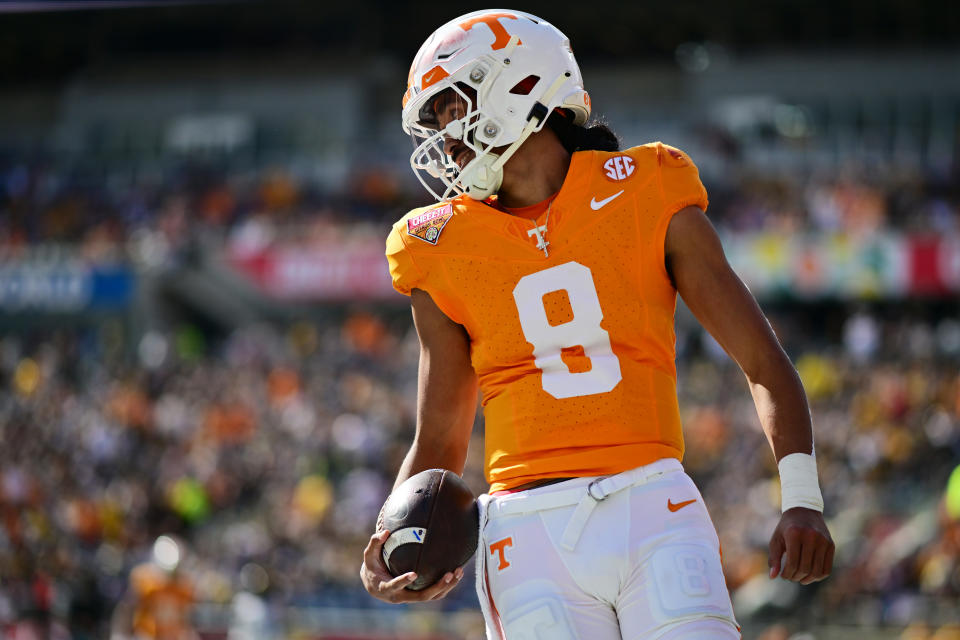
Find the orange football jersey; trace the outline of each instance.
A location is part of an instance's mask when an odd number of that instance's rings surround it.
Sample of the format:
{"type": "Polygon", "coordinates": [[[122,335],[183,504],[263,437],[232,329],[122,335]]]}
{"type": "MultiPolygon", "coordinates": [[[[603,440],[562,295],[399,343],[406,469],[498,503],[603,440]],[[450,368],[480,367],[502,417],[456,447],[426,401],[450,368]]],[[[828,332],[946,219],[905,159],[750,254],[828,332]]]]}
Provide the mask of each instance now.
{"type": "Polygon", "coordinates": [[[613,474],[666,457],[682,458],[684,448],[676,392],[674,317],[676,294],[664,266],[664,239],[671,215],[689,205],[707,208],[707,196],[695,166],[684,153],[658,142],[619,152],[584,151],[573,154],[564,184],[548,208],[534,222],[464,196],[409,213],[395,225],[387,241],[387,256],[395,288],[408,296],[414,287],[428,292],[440,309],[467,330],[471,341],[471,359],[481,386],[485,420],[485,470],[492,492],[515,487],[535,479],[613,474]]]}

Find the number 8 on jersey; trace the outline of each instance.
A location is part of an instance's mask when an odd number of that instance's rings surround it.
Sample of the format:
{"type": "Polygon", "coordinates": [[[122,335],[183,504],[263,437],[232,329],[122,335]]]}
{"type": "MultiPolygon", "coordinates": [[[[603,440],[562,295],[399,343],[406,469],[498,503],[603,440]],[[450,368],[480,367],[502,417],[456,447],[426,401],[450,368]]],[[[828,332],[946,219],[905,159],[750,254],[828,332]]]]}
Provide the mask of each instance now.
{"type": "Polygon", "coordinates": [[[535,364],[542,372],[542,385],[545,392],[558,399],[604,393],[613,390],[622,378],[619,360],[612,350],[609,334],[601,327],[603,315],[591,270],[584,265],[573,261],[524,276],[514,288],[513,293],[525,339],[532,345],[535,364]],[[549,322],[544,302],[544,295],[561,290],[567,293],[573,316],[568,322],[553,325],[549,322]],[[562,358],[562,349],[580,346],[592,365],[589,371],[572,373],[562,358]]]}

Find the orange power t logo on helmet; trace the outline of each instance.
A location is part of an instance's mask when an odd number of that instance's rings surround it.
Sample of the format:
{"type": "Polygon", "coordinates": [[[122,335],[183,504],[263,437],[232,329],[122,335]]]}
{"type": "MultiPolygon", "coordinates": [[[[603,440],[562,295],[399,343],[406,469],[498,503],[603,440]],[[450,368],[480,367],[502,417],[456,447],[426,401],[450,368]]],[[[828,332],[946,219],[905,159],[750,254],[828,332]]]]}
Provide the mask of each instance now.
{"type": "Polygon", "coordinates": [[[510,39],[510,35],[499,21],[499,18],[508,18],[516,20],[517,16],[507,13],[488,13],[466,20],[458,25],[465,31],[469,31],[474,26],[479,23],[483,23],[487,25],[495,35],[495,40],[491,47],[492,51],[505,48],[510,39]]]}

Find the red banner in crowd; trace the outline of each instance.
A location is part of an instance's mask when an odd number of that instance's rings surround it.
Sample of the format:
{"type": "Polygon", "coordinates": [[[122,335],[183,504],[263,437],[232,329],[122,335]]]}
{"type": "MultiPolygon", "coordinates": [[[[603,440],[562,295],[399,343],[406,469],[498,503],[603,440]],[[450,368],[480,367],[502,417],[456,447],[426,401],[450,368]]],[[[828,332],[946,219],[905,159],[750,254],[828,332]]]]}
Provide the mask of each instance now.
{"type": "Polygon", "coordinates": [[[392,288],[382,243],[318,246],[309,248],[295,247],[274,247],[252,254],[233,254],[228,256],[229,263],[243,274],[268,296],[279,299],[297,301],[319,301],[378,300],[401,301],[405,299],[392,288]]]}
{"type": "Polygon", "coordinates": [[[910,239],[909,264],[911,276],[911,293],[921,295],[942,296],[960,292],[960,238],[956,237],[927,236],[910,239]]]}

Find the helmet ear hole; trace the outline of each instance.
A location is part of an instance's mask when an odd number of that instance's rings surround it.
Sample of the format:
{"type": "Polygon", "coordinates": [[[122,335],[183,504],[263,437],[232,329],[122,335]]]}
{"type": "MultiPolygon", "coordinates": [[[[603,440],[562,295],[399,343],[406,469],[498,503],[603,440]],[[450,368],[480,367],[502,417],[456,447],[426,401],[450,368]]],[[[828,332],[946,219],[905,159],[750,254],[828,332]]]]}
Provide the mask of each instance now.
{"type": "Polygon", "coordinates": [[[528,75],[511,88],[509,92],[510,94],[519,95],[529,95],[540,80],[540,77],[536,75],[528,75]]]}

